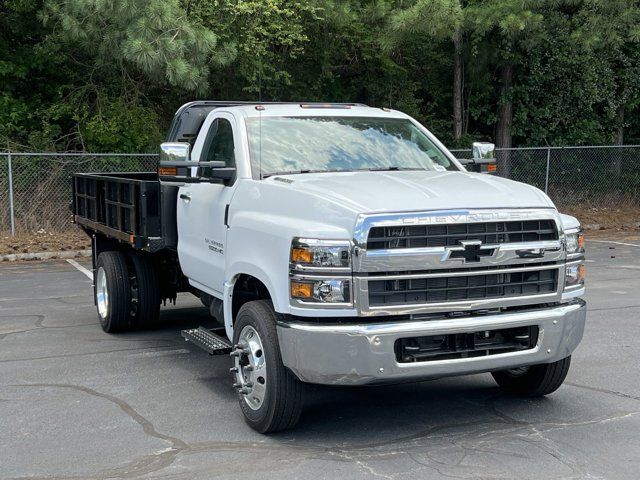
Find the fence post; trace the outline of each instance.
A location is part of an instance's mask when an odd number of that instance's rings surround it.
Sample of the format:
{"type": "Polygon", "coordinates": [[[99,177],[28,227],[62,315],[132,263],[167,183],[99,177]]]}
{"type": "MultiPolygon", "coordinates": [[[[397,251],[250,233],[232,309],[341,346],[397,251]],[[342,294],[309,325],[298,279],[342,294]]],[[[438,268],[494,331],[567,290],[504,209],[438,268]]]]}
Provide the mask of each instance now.
{"type": "Polygon", "coordinates": [[[546,172],[545,177],[545,187],[544,191],[547,195],[548,193],[549,174],[550,172],[550,158],[551,148],[547,146],[546,172]]]}
{"type": "Polygon", "coordinates": [[[11,153],[12,152],[8,151],[8,174],[9,196],[10,218],[11,232],[11,236],[15,236],[15,227],[14,204],[13,188],[12,169],[12,158],[11,153]]]}

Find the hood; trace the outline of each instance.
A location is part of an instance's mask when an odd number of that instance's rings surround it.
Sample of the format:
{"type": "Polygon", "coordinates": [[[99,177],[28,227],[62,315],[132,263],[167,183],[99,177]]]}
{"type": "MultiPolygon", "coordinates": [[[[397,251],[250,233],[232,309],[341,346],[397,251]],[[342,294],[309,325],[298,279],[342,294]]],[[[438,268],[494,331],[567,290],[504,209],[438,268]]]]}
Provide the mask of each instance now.
{"type": "Polygon", "coordinates": [[[267,181],[273,181],[297,190],[341,205],[358,213],[394,212],[467,208],[498,208],[555,207],[550,199],[540,190],[529,185],[490,175],[465,172],[407,171],[391,171],[389,172],[337,172],[300,174],[272,177],[267,181]]]}

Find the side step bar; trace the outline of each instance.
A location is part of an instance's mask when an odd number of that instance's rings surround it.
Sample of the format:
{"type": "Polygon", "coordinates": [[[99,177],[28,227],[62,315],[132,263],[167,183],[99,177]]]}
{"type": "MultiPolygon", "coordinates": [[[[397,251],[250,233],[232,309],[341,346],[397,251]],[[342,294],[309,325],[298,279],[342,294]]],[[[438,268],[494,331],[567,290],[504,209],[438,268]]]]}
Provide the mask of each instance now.
{"type": "Polygon", "coordinates": [[[228,354],[231,352],[232,346],[227,339],[222,337],[203,327],[199,327],[196,329],[181,330],[181,335],[185,340],[190,342],[206,351],[211,355],[217,355],[228,354]]]}

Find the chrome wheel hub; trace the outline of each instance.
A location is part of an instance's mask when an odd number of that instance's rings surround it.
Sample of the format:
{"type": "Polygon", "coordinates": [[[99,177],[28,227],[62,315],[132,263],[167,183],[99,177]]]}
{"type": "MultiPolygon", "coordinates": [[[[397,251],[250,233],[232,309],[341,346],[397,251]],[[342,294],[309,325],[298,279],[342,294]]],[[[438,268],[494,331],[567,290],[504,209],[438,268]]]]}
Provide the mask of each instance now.
{"type": "Polygon", "coordinates": [[[251,326],[245,326],[240,333],[238,341],[230,355],[234,358],[234,366],[231,370],[234,375],[235,382],[234,385],[238,392],[243,395],[244,400],[251,409],[258,410],[263,404],[266,392],[267,373],[265,356],[261,339],[257,331],[251,326]]]}
{"type": "Polygon", "coordinates": [[[102,319],[106,319],[109,313],[109,295],[107,287],[106,276],[105,270],[101,267],[99,267],[96,276],[96,300],[98,312],[102,319]]]}

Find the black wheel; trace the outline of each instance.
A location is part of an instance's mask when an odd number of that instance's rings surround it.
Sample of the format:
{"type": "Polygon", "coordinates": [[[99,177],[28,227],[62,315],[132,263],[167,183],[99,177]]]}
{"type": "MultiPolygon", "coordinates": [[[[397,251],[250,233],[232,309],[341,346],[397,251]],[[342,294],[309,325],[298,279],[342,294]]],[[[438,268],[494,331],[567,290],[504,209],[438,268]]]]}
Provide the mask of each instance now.
{"type": "Polygon", "coordinates": [[[150,257],[137,254],[132,254],[130,257],[134,275],[130,279],[130,284],[132,299],[133,326],[138,327],[146,325],[151,325],[158,322],[160,307],[160,290],[159,281],[155,265],[153,261],[150,257]]]}
{"type": "Polygon", "coordinates": [[[130,328],[134,320],[131,309],[131,297],[130,280],[125,257],[123,253],[118,251],[108,251],[100,254],[97,261],[96,268],[95,288],[96,302],[100,323],[103,330],[108,333],[122,332],[130,328]]]}
{"type": "Polygon", "coordinates": [[[552,393],[560,387],[564,381],[569,370],[571,360],[571,356],[567,357],[554,363],[536,365],[507,370],[492,372],[493,377],[500,387],[506,391],[513,394],[531,397],[542,396],[552,393]]]}
{"type": "Polygon", "coordinates": [[[279,315],[275,311],[270,301],[258,300],[246,303],[240,308],[234,327],[234,340],[235,350],[232,354],[234,361],[234,385],[238,391],[239,403],[247,423],[254,429],[261,433],[268,433],[292,428],[299,420],[303,403],[303,384],[284,367],[281,358],[276,329],[276,321],[279,315]]]}

